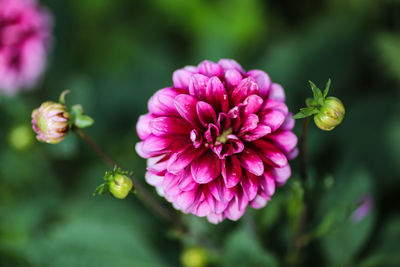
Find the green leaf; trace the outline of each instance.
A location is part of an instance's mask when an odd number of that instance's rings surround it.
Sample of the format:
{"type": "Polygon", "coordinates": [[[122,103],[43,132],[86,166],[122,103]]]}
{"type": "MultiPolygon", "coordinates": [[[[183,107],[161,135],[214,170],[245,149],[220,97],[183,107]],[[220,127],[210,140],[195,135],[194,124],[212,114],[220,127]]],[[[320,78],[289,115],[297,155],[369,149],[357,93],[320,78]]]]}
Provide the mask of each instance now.
{"type": "Polygon", "coordinates": [[[79,128],[85,128],[90,126],[93,125],[94,121],[92,118],[86,115],[77,115],[79,116],[75,117],[74,125],[78,127],[79,128]]]}
{"type": "Polygon", "coordinates": [[[329,78],[324,91],[323,96],[324,98],[328,95],[331,83],[331,79],[329,78]]]}
{"type": "Polygon", "coordinates": [[[59,98],[59,103],[63,104],[64,106],[66,102],[65,99],[66,95],[70,93],[70,91],[68,90],[66,90],[62,92],[59,98]]]}
{"type": "Polygon", "coordinates": [[[313,92],[313,95],[314,99],[319,105],[323,105],[324,98],[323,97],[321,90],[311,81],[309,81],[311,88],[313,92]]]}
{"type": "Polygon", "coordinates": [[[299,119],[311,116],[318,113],[320,111],[317,108],[313,107],[309,107],[305,108],[301,108],[299,113],[296,114],[292,117],[295,119],[299,119]]]}
{"type": "Polygon", "coordinates": [[[224,248],[223,256],[222,260],[223,260],[222,266],[233,266],[237,267],[258,266],[270,266],[268,267],[278,266],[277,260],[271,252],[265,251],[259,242],[253,234],[247,229],[242,227],[238,229],[229,236],[226,240],[224,248]]]}
{"type": "Polygon", "coordinates": [[[80,128],[85,128],[90,126],[93,125],[94,121],[92,118],[86,115],[83,115],[83,107],[80,105],[75,105],[71,107],[71,114],[72,120],[71,118],[72,125],[77,127],[80,128]]]}

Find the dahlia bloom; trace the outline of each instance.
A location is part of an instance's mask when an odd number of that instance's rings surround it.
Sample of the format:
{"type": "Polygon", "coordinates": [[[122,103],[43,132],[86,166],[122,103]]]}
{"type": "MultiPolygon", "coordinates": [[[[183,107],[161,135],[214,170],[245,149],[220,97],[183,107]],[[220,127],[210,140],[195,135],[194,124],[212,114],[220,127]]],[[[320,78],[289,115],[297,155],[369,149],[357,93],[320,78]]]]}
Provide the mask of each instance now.
{"type": "Polygon", "coordinates": [[[173,87],[164,88],[155,93],[148,102],[149,113],[141,116],[137,124],[137,131],[142,142],[136,143],[136,149],[139,155],[147,159],[146,181],[156,187],[158,193],[166,198],[176,209],[199,216],[206,216],[211,223],[218,223],[225,219],[236,220],[243,215],[248,205],[257,209],[265,206],[275,191],[275,187],[283,185],[291,175],[291,169],[287,160],[297,156],[297,137],[293,134],[294,121],[285,103],[285,95],[282,87],[272,82],[267,74],[259,69],[246,72],[235,60],[223,59],[216,63],[206,60],[197,66],[188,66],[173,73],[173,87]]]}
{"type": "Polygon", "coordinates": [[[39,7],[35,0],[0,0],[0,91],[10,94],[14,94],[23,89],[27,89],[33,87],[45,68],[46,62],[46,52],[49,46],[51,23],[51,18],[47,11],[39,7]]]}
{"type": "Polygon", "coordinates": [[[42,104],[39,108],[35,109],[32,113],[32,125],[33,129],[37,135],[36,137],[39,141],[48,143],[52,144],[56,144],[64,140],[68,133],[69,127],[69,123],[70,115],[66,109],[65,105],[48,101],[42,104]]]}

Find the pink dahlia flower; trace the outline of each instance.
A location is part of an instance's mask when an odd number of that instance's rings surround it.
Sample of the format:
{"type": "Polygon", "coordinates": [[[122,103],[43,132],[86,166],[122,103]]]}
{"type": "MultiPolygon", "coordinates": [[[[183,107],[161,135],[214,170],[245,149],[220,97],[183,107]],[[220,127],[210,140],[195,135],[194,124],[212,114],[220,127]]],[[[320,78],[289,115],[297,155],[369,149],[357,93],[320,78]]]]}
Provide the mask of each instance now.
{"type": "Polygon", "coordinates": [[[0,0],[0,90],[9,94],[13,94],[23,89],[27,89],[33,87],[40,76],[43,72],[46,64],[46,52],[48,49],[50,36],[51,20],[47,11],[39,7],[34,0],[0,0]]]}
{"type": "Polygon", "coordinates": [[[257,208],[264,207],[275,191],[275,187],[283,185],[291,175],[291,169],[287,160],[297,156],[297,138],[292,131],[294,121],[285,103],[285,95],[282,87],[272,82],[267,74],[259,69],[246,72],[235,60],[223,59],[216,63],[205,60],[198,67],[188,66],[173,73],[173,87],[164,88],[155,93],[148,103],[149,113],[140,117],[137,126],[138,135],[143,141],[135,145],[139,155],[147,159],[147,167],[146,180],[177,209],[200,216],[206,216],[211,223],[218,223],[225,219],[236,220],[243,215],[248,205],[257,208]]]}

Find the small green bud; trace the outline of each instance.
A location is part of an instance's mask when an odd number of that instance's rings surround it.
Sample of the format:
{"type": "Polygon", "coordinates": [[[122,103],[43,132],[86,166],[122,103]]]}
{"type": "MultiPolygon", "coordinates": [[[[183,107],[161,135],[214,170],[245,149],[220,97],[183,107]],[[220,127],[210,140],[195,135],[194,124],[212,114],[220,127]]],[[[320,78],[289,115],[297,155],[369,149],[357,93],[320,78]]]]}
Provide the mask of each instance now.
{"type": "Polygon", "coordinates": [[[327,97],[324,102],[324,103],[320,109],[319,113],[317,113],[314,117],[314,121],[317,126],[318,127],[323,130],[327,131],[331,131],[332,130],[342,122],[345,114],[345,109],[342,103],[338,98],[334,97],[327,97]]]}
{"type": "Polygon", "coordinates": [[[128,195],[131,190],[133,186],[132,180],[127,176],[122,174],[115,174],[111,179],[110,183],[109,184],[109,190],[111,194],[115,197],[119,199],[124,199],[128,195]]]}
{"type": "Polygon", "coordinates": [[[25,150],[29,148],[33,143],[34,137],[32,131],[28,125],[20,125],[11,129],[9,133],[9,142],[11,146],[17,150],[25,150]]]}
{"type": "Polygon", "coordinates": [[[205,249],[201,247],[195,246],[193,247],[185,248],[181,255],[181,260],[182,266],[187,267],[202,267],[206,266],[207,262],[207,253],[205,249]]]}

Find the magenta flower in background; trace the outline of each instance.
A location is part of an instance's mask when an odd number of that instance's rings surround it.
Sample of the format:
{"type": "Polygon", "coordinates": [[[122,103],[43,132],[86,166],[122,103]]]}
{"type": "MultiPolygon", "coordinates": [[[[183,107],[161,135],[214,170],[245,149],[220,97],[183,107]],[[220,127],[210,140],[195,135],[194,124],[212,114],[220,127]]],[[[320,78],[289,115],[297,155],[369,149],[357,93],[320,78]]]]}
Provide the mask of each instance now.
{"type": "Polygon", "coordinates": [[[0,91],[10,94],[14,94],[23,89],[28,89],[33,87],[38,79],[45,69],[47,52],[49,47],[51,24],[51,18],[47,10],[42,8],[33,0],[0,0],[0,91]]]}
{"type": "Polygon", "coordinates": [[[139,155],[147,159],[146,181],[156,187],[158,193],[166,198],[176,209],[199,216],[206,216],[211,223],[218,223],[225,219],[236,220],[243,215],[248,205],[256,209],[264,207],[275,191],[275,187],[283,185],[291,175],[291,169],[288,161],[297,155],[297,138],[293,132],[294,121],[285,103],[285,95],[282,87],[278,84],[272,83],[268,75],[260,70],[245,71],[235,60],[223,59],[216,63],[207,60],[196,66],[188,66],[173,73],[173,87],[164,88],[155,93],[148,103],[149,113],[140,117],[137,126],[137,132],[142,141],[135,146],[139,155]]]}
{"type": "Polygon", "coordinates": [[[371,195],[364,195],[360,200],[360,206],[353,212],[352,217],[353,222],[358,222],[364,219],[371,211],[373,207],[373,199],[371,195]]]}

